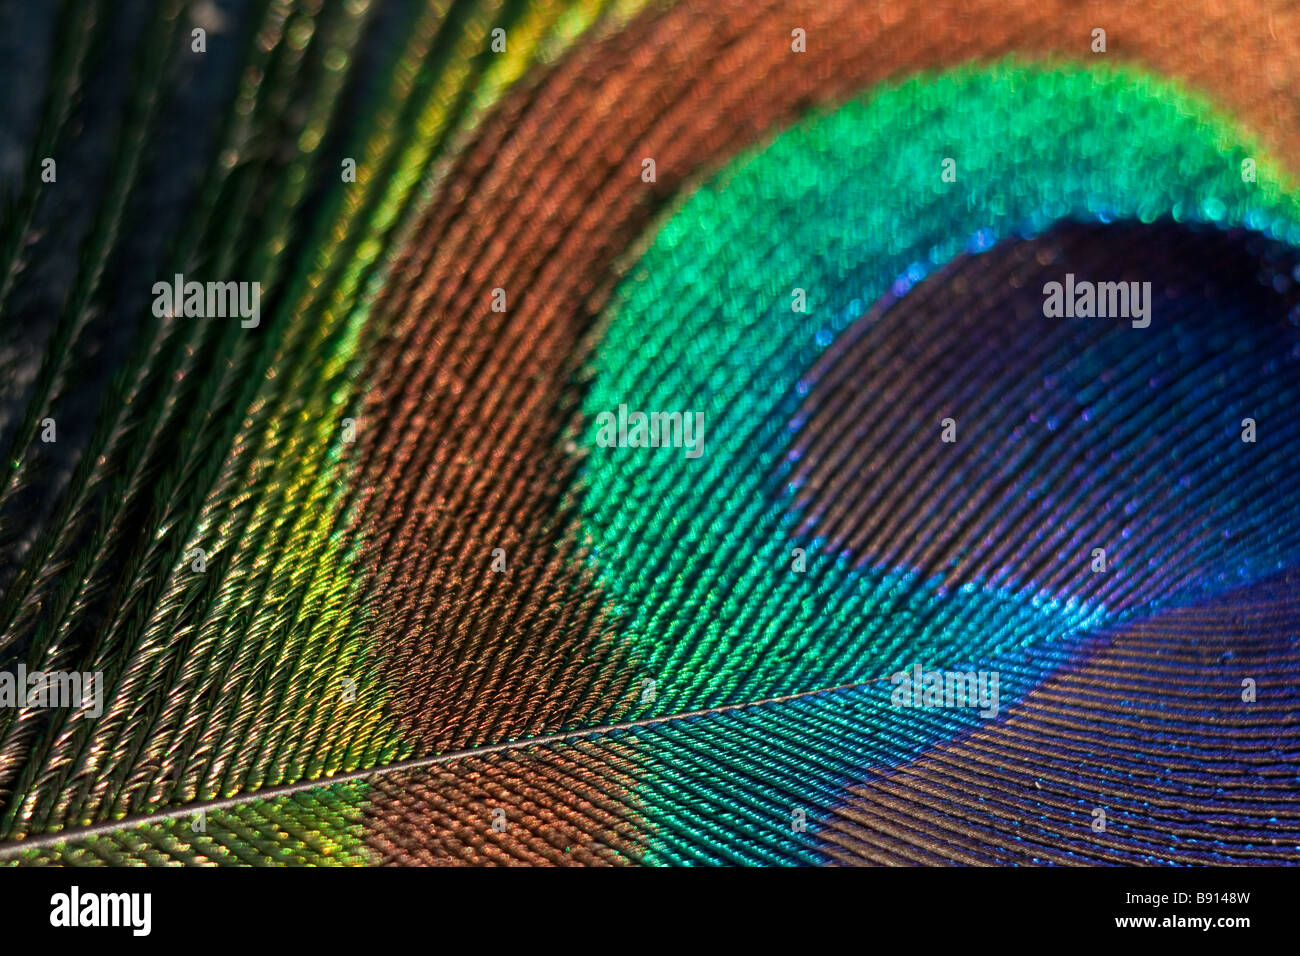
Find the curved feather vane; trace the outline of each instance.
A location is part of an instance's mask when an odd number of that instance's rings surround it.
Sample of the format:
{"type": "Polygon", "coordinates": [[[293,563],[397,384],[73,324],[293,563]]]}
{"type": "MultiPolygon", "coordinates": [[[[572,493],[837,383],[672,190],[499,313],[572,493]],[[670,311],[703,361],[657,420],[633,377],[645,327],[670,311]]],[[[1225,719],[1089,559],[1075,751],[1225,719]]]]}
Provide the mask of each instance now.
{"type": "Polygon", "coordinates": [[[1299,526],[1295,464],[1300,436],[1300,7],[1163,1],[1141,8],[1064,1],[478,0],[66,3],[10,12],[3,35],[24,40],[0,68],[15,102],[0,133],[0,860],[21,864],[1264,864],[1300,861],[1299,526]]]}

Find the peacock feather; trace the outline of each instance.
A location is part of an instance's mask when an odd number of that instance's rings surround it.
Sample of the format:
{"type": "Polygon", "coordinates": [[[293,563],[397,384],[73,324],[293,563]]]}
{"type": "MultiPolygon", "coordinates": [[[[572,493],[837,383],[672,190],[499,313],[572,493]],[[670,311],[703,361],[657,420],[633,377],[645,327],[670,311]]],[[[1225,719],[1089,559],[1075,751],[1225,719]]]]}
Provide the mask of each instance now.
{"type": "Polygon", "coordinates": [[[144,0],[7,7],[0,179],[0,860],[13,864],[1271,864],[1300,862],[1300,476],[1300,5],[1160,0],[1138,7],[1067,0],[144,0]]]}

